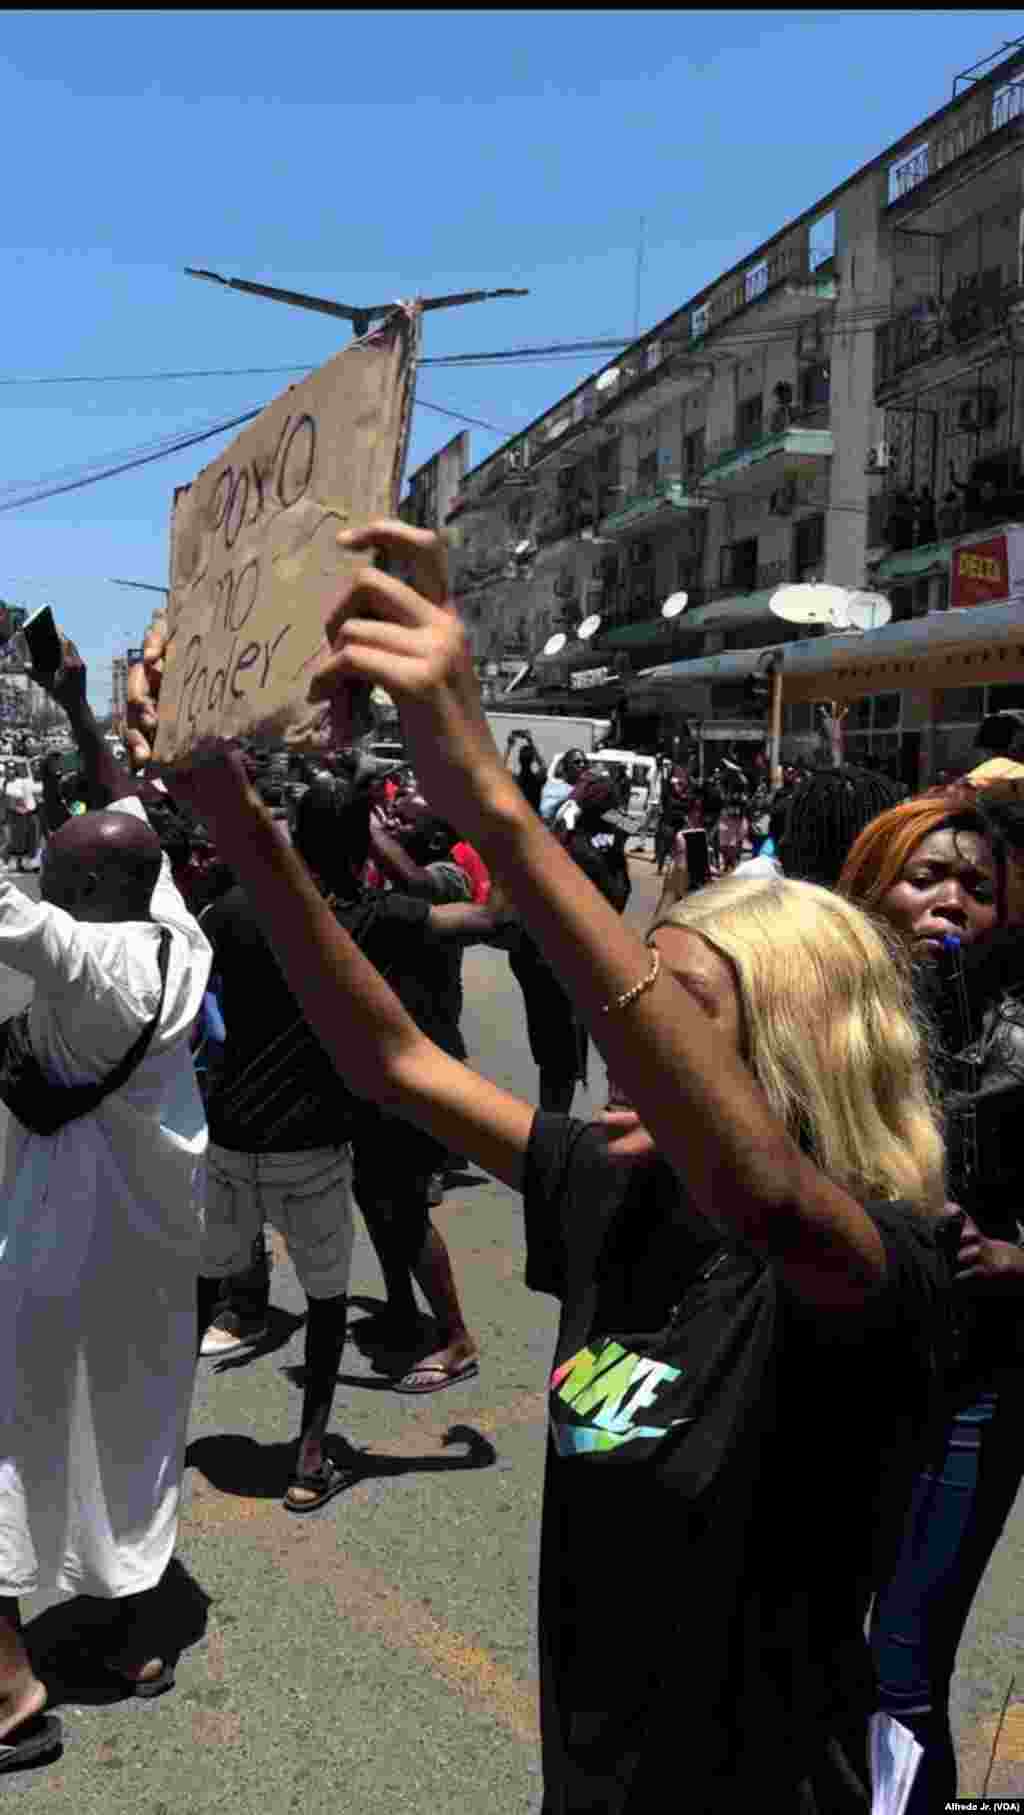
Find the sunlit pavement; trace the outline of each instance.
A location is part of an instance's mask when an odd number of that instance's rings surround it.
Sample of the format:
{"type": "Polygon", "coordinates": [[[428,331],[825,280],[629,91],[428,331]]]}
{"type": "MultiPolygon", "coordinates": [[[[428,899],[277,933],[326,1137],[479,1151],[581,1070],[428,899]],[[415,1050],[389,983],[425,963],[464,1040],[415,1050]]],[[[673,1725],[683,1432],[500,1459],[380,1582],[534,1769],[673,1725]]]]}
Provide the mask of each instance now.
{"type": "MultiPolygon", "coordinates": [[[[66,1749],[57,1763],[2,1780],[2,1795],[68,1815],[153,1815],[351,1811],[356,1815],[510,1815],[540,1808],[533,1628],[544,1427],[544,1386],[555,1326],[554,1306],[524,1289],[520,1200],[473,1169],[434,1215],[449,1242],[467,1314],[483,1351],[478,1380],[423,1399],[402,1398],[385,1387],[358,1346],[358,1322],[382,1295],[375,1260],[357,1217],[352,1323],[334,1421],[364,1453],[362,1479],[319,1514],[294,1519],[280,1505],[299,1408],[303,1297],[278,1243],[270,1352],[200,1364],[175,1599],[184,1626],[197,1634],[180,1659],[176,1691],[154,1702],[106,1701],[110,1688],[77,1680],[62,1711],[66,1749]]],[[[1024,1794],[1024,1519],[1019,1501],[975,1608],[961,1652],[955,1697],[964,1794],[1004,1796],[1024,1794]],[[996,1730],[1014,1671],[1017,1677],[991,1765],[996,1730]]],[[[526,1046],[521,1000],[504,955],[479,950],[467,954],[465,1033],[474,1064],[498,1081],[533,1098],[536,1076],[526,1046]]],[[[38,1600],[24,1611],[71,1676],[77,1611],[38,1600]]],[[[650,861],[636,859],[630,915],[643,923],[658,893],[650,861]]],[[[0,969],[0,1014],[12,1013],[28,996],[19,979],[0,969]]],[[[578,1114],[602,1102],[603,1068],[593,1059],[592,1093],[576,1098],[578,1114]]]]}

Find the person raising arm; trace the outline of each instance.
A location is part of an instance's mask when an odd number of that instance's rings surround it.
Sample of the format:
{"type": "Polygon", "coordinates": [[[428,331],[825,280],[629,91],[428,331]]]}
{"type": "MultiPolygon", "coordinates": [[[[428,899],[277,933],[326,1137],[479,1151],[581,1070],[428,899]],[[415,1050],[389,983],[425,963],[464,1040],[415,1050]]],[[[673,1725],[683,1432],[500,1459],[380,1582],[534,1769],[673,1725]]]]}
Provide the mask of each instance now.
{"type": "MultiPolygon", "coordinates": [[[[685,1177],[694,1206],[776,1263],[797,1294],[821,1306],[862,1306],[885,1278],[884,1246],[861,1206],[814,1165],[775,1117],[745,1065],[672,970],[684,967],[686,934],[665,928],[652,951],[600,896],[533,815],[502,763],[484,718],[467,636],[446,597],[444,552],[437,536],[396,523],[382,522],[338,538],[351,552],[383,548],[406,565],[417,586],[367,566],[347,579],[328,621],[330,648],[310,692],[333,699],[337,717],[353,684],[382,685],[399,701],[408,742],[425,792],[503,879],[524,922],[544,949],[660,1151],[685,1177]]],[[[390,1104],[513,1185],[519,1184],[532,1111],[440,1053],[414,1029],[387,988],[341,933],[299,861],[276,836],[235,757],[195,766],[176,786],[193,795],[216,829],[218,844],[251,888],[293,988],[317,1033],[353,1087],[390,1104]]],[[[133,680],[135,724],[153,726],[152,688],[163,659],[158,638],[149,638],[149,664],[133,680]]]]}

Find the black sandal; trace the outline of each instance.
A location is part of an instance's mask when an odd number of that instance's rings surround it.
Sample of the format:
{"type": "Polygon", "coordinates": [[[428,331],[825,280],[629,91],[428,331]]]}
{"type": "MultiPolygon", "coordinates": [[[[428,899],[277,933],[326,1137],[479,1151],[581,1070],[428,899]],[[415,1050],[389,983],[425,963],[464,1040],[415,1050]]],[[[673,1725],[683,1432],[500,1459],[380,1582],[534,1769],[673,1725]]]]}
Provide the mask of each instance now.
{"type": "Polygon", "coordinates": [[[285,1509],[294,1515],[303,1515],[318,1510],[336,1495],[352,1485],[357,1478],[357,1471],[352,1468],[342,1469],[327,1455],[318,1470],[311,1474],[294,1473],[291,1477],[282,1503],[285,1509]],[[293,1488],[300,1488],[315,1495],[312,1499],[296,1502],[289,1497],[293,1488]]]}
{"type": "Polygon", "coordinates": [[[60,1751],[63,1738],[61,1722],[55,1715],[42,1712],[30,1717],[13,1729],[4,1741],[0,1742],[0,1772],[18,1768],[60,1751]]]}

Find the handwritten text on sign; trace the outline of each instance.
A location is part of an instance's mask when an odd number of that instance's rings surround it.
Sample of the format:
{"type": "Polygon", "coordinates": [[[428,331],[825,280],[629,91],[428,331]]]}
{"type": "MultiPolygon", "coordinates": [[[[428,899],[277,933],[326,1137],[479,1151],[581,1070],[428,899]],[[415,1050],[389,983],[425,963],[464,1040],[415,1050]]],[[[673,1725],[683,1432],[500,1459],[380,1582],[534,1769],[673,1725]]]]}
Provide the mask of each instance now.
{"type": "Polygon", "coordinates": [[[417,322],[402,312],[376,334],[354,345],[268,407],[222,456],[177,495],[172,523],[172,561],[168,659],[162,689],[155,758],[172,764],[209,736],[279,738],[296,747],[326,741],[327,708],[310,706],[305,697],[316,658],[322,648],[325,612],[350,559],[336,548],[337,531],[395,510],[408,422],[417,322]]]}

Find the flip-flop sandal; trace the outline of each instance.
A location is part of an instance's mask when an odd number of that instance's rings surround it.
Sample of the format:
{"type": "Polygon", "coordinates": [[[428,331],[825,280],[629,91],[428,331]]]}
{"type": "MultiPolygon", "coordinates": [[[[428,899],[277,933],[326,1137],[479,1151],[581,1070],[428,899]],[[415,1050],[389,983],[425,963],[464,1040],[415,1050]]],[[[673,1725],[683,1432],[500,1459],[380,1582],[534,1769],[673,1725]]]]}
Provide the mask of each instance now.
{"type": "Polygon", "coordinates": [[[395,1384],[395,1391],[409,1395],[418,1396],[435,1393],[454,1385],[470,1380],[479,1374],[479,1363],[475,1360],[470,1360],[453,1369],[447,1369],[438,1363],[422,1364],[413,1367],[395,1384]],[[419,1385],[409,1383],[417,1377],[428,1376],[427,1384],[419,1385]]]}
{"type": "Polygon", "coordinates": [[[0,1772],[24,1766],[59,1750],[63,1739],[62,1724],[56,1716],[45,1712],[31,1717],[13,1730],[6,1741],[0,1743],[0,1772]]]}
{"type": "Polygon", "coordinates": [[[284,1508],[292,1514],[301,1516],[318,1510],[336,1495],[343,1491],[357,1479],[357,1472],[353,1469],[341,1469],[330,1457],[326,1457],[319,1470],[312,1474],[293,1474],[282,1502],[284,1508]],[[315,1493],[314,1498],[297,1502],[288,1497],[294,1487],[315,1493]]]}
{"type": "Polygon", "coordinates": [[[142,1699],[150,1699],[169,1691],[175,1686],[176,1674],[173,1666],[165,1664],[157,1676],[149,1679],[137,1679],[127,1676],[116,1663],[103,1659],[104,1666],[113,1675],[129,1694],[142,1699]]]}

